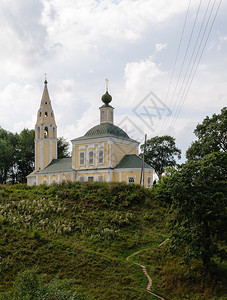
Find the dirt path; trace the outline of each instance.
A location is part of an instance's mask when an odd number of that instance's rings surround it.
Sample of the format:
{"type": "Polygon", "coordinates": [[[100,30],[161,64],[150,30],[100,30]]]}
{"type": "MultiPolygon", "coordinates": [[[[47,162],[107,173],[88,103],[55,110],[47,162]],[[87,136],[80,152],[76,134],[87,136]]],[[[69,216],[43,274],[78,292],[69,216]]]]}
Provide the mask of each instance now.
{"type": "MultiPolygon", "coordinates": [[[[151,291],[152,284],[152,280],[147,271],[146,267],[140,264],[133,262],[131,263],[135,265],[136,265],[142,268],[143,273],[144,273],[148,280],[148,284],[146,288],[146,291],[159,299],[163,300],[165,299],[160,296],[152,292],[151,291]]],[[[133,255],[134,256],[143,251],[149,250],[150,248],[146,249],[143,249],[136,252],[127,257],[126,260],[129,261],[129,257],[130,259],[133,255]]],[[[164,244],[170,239],[168,237],[167,239],[163,241],[163,242],[158,245],[158,247],[159,247],[164,244]]]]}

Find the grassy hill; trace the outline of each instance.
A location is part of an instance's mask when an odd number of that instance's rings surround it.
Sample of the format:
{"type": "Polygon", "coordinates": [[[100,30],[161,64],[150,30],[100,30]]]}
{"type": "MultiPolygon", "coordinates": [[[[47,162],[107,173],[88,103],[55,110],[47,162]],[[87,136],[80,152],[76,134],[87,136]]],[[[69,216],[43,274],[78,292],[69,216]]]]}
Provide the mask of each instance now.
{"type": "MultiPolygon", "coordinates": [[[[25,185],[5,186],[0,186],[0,292],[10,290],[18,272],[36,267],[39,273],[44,275],[44,281],[49,283],[52,278],[63,279],[69,279],[74,287],[79,288],[90,299],[157,299],[146,292],[147,280],[140,267],[132,264],[133,261],[144,264],[153,280],[152,290],[167,299],[225,299],[223,298],[215,298],[215,287],[202,280],[198,286],[198,272],[194,272],[194,278],[184,266],[179,265],[179,258],[169,253],[165,245],[158,247],[159,244],[169,236],[169,225],[172,219],[172,214],[168,206],[160,204],[153,196],[151,192],[137,185],[128,185],[117,183],[68,183],[60,185],[29,187],[25,185]],[[126,257],[135,252],[146,249],[127,261],[126,257]]],[[[196,270],[199,266],[195,263],[192,267],[196,270]]]]}

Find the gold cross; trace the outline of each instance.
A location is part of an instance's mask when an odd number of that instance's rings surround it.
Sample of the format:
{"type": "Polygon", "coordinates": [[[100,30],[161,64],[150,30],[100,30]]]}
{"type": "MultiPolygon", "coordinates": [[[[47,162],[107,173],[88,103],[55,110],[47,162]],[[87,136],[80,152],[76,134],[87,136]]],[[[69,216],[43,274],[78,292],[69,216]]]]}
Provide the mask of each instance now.
{"type": "Polygon", "coordinates": [[[108,92],[108,84],[109,80],[107,78],[106,80],[106,92],[108,92]]]}

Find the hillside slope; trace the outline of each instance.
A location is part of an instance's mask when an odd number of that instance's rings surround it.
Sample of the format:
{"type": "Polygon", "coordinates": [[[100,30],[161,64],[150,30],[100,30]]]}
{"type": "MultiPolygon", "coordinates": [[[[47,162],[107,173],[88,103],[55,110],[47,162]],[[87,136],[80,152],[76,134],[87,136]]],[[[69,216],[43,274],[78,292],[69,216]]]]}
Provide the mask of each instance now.
{"type": "Polygon", "coordinates": [[[167,232],[163,221],[166,214],[166,208],[160,208],[154,200],[150,192],[138,186],[134,185],[95,183],[74,184],[32,187],[22,185],[12,186],[1,186],[0,193],[1,236],[0,242],[1,256],[0,273],[0,290],[4,291],[10,288],[17,272],[37,266],[40,273],[45,274],[47,281],[53,278],[69,278],[76,286],[80,286],[87,295],[94,299],[150,299],[145,290],[146,280],[140,270],[125,260],[126,256],[136,249],[156,245],[166,237],[167,232]]]}

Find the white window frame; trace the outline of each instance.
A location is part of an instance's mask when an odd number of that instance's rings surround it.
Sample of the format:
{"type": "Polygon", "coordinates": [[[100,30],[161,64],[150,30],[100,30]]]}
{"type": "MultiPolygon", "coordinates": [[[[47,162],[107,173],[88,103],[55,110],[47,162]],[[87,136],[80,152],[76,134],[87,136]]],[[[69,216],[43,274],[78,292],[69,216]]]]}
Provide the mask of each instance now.
{"type": "Polygon", "coordinates": [[[80,176],[79,178],[79,182],[85,182],[85,177],[84,176],[80,176]]]}
{"type": "Polygon", "coordinates": [[[128,184],[135,184],[136,182],[136,176],[128,176],[127,180],[128,184]],[[130,179],[133,179],[133,182],[130,182],[130,179]]]}
{"type": "Polygon", "coordinates": [[[84,166],[85,164],[85,152],[84,151],[80,151],[79,154],[79,164],[80,166],[84,166]],[[81,156],[83,153],[83,159],[81,156]],[[83,161],[81,164],[82,159],[84,160],[83,161]]]}
{"type": "Polygon", "coordinates": [[[104,182],[104,175],[98,175],[98,182],[104,182]]]}
{"type": "Polygon", "coordinates": [[[94,176],[88,176],[88,182],[94,182],[94,176]]]}
{"type": "Polygon", "coordinates": [[[104,164],[104,150],[100,149],[102,150],[98,150],[98,164],[104,164]],[[102,158],[102,161],[100,161],[100,158],[102,158]],[[102,153],[102,155],[99,154],[102,153]]]}
{"type": "Polygon", "coordinates": [[[92,150],[93,151],[89,151],[88,156],[88,164],[90,165],[94,165],[94,151],[92,150]]]}
{"type": "Polygon", "coordinates": [[[149,176],[147,178],[147,188],[151,188],[152,186],[152,178],[153,177],[149,176]],[[150,179],[150,184],[149,182],[150,179]]]}
{"type": "Polygon", "coordinates": [[[104,122],[105,120],[105,110],[101,110],[101,122],[104,122]]]}

